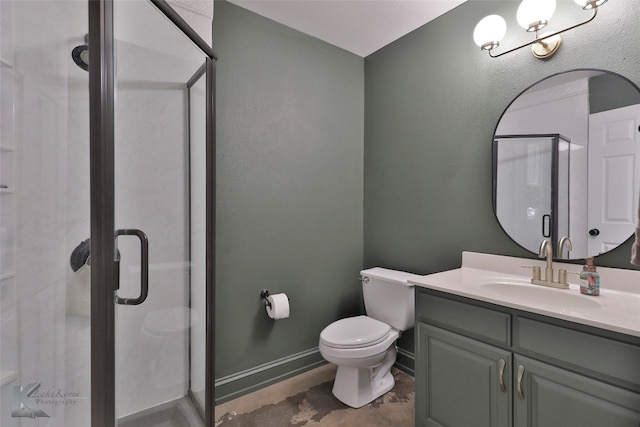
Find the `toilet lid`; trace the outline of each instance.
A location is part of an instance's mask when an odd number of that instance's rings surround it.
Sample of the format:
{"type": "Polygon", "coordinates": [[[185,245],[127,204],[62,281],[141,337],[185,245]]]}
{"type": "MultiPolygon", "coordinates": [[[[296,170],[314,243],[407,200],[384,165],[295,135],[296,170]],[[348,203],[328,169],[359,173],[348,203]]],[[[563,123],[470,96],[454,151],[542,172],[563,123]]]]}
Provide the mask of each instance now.
{"type": "Polygon", "coordinates": [[[326,327],[321,333],[320,340],[328,346],[338,348],[354,348],[377,344],[385,339],[391,330],[390,326],[378,320],[363,315],[339,320],[326,327]]]}

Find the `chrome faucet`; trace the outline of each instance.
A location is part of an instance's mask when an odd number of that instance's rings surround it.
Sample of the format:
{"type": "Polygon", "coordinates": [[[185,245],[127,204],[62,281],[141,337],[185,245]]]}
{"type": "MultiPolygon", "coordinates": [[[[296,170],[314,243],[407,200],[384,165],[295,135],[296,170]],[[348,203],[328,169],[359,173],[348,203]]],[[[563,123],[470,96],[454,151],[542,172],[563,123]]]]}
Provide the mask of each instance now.
{"type": "Polygon", "coordinates": [[[549,240],[543,240],[540,246],[539,253],[539,257],[541,258],[546,256],[546,265],[544,277],[544,281],[549,282],[553,282],[553,247],[549,240]]]}
{"type": "Polygon", "coordinates": [[[564,255],[564,251],[562,250],[566,247],[567,253],[573,249],[572,247],[572,243],[568,236],[563,236],[560,240],[558,244],[558,250],[557,254],[558,258],[562,258],[564,255]]]}

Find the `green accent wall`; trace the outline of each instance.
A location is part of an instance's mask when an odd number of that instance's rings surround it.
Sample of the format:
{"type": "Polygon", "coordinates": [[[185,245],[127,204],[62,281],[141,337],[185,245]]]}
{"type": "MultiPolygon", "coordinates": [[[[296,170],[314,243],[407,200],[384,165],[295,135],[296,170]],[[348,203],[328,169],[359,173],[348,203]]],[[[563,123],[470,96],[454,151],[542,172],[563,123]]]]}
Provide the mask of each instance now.
{"type": "MultiPolygon", "coordinates": [[[[640,35],[640,11],[635,0],[610,1],[603,6],[593,22],[563,35],[562,46],[555,56],[545,61],[535,59],[526,48],[493,60],[473,43],[472,32],[477,22],[486,15],[496,13],[505,17],[509,28],[504,43],[505,49],[528,40],[514,19],[519,2],[471,0],[366,58],[365,65],[365,267],[377,265],[425,274],[459,267],[463,250],[531,258],[535,256],[517,245],[502,231],[493,213],[491,181],[492,175],[491,142],[497,121],[512,99],[529,86],[549,75],[576,68],[597,68],[615,71],[640,85],[640,54],[638,50],[640,35]]],[[[560,0],[552,24],[558,29],[591,15],[580,10],[572,0],[560,0]]],[[[631,240],[595,260],[597,265],[630,269],[631,240]]],[[[399,345],[413,352],[413,335],[405,334],[399,345]]]]}
{"type": "Polygon", "coordinates": [[[639,89],[627,81],[615,75],[609,74],[595,76],[589,80],[589,95],[590,113],[593,114],[600,112],[616,109],[640,103],[640,94],[639,89]]]}
{"type": "Polygon", "coordinates": [[[363,258],[363,179],[364,59],[225,2],[216,2],[213,30],[214,49],[219,57],[217,65],[217,138],[216,379],[267,364],[317,347],[320,331],[337,318],[360,313],[361,285],[358,280],[363,258]],[[274,293],[286,292],[290,299],[290,318],[276,321],[268,318],[260,297],[261,288],[274,293]]]}
{"type": "MultiPolygon", "coordinates": [[[[554,57],[545,61],[535,59],[526,49],[493,60],[473,43],[472,30],[482,17],[496,12],[506,17],[509,28],[505,48],[531,39],[514,22],[518,1],[471,0],[364,59],[225,2],[216,2],[214,25],[214,48],[219,57],[217,83],[218,171],[217,212],[216,378],[228,377],[304,354],[316,347],[320,331],[333,320],[362,311],[359,272],[362,267],[380,266],[424,274],[460,267],[462,250],[535,258],[506,236],[494,216],[491,199],[491,143],[496,123],[506,107],[521,91],[548,75],[576,68],[599,68],[614,71],[640,85],[640,11],[635,0],[614,0],[603,6],[594,22],[563,35],[563,45],[554,57]],[[291,318],[274,322],[267,318],[258,295],[263,288],[288,294],[291,299],[291,318]]],[[[560,0],[552,28],[569,25],[587,16],[570,0],[560,0]]],[[[595,260],[597,265],[629,268],[631,241],[595,260]]],[[[414,349],[412,331],[405,333],[399,345],[410,354],[414,349]]]]}

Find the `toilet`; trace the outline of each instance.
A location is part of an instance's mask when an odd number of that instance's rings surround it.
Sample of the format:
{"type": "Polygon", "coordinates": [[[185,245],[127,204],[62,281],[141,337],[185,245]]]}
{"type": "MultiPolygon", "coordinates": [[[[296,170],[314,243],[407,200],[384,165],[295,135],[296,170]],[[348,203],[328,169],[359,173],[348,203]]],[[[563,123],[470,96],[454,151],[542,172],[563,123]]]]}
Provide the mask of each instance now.
{"type": "Polygon", "coordinates": [[[377,267],[361,271],[364,301],[367,314],[338,320],[327,326],[320,334],[319,350],[324,359],[338,366],[332,392],[342,402],[354,408],[362,407],[392,389],[395,383],[391,370],[395,362],[397,353],[395,344],[401,333],[414,327],[414,287],[407,281],[420,276],[404,272],[377,267]]]}

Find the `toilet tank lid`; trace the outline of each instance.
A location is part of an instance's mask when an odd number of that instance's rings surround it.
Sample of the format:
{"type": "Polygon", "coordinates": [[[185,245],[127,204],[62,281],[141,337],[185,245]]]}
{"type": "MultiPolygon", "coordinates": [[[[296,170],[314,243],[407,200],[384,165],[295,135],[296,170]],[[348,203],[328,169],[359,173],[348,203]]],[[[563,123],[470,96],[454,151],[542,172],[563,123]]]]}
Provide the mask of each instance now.
{"type": "Polygon", "coordinates": [[[380,267],[369,268],[371,269],[362,270],[360,273],[362,277],[367,277],[374,278],[408,286],[414,286],[408,282],[408,280],[415,279],[421,277],[421,276],[414,274],[396,270],[388,269],[380,267]]]}

